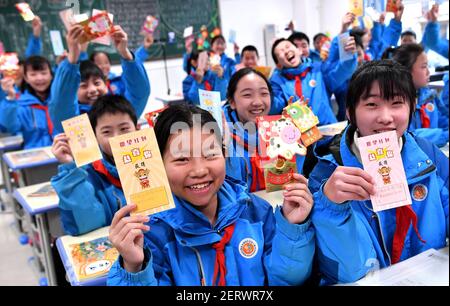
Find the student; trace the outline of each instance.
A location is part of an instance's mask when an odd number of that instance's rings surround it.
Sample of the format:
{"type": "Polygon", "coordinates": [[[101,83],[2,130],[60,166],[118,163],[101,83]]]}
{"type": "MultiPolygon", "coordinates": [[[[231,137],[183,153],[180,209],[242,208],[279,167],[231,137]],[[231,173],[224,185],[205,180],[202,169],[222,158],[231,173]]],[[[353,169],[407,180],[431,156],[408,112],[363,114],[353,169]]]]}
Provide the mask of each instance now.
{"type": "Polygon", "coordinates": [[[196,70],[198,63],[198,59],[199,53],[197,52],[190,52],[189,55],[189,59],[188,59],[186,71],[188,75],[185,78],[182,83],[183,96],[185,101],[189,102],[189,92],[195,81],[196,71],[196,70]]]}
{"type": "Polygon", "coordinates": [[[410,123],[409,130],[414,132],[418,136],[425,138],[439,147],[445,146],[449,140],[448,132],[449,122],[449,117],[440,113],[440,110],[445,108],[436,91],[428,87],[430,72],[428,68],[428,63],[427,56],[422,46],[415,44],[407,44],[394,49],[389,49],[385,52],[384,57],[389,58],[399,63],[409,70],[412,76],[415,87],[418,93],[418,98],[413,117],[410,123]]]}
{"type": "Polygon", "coordinates": [[[226,177],[222,141],[217,123],[208,112],[189,104],[181,104],[167,108],[156,120],[155,132],[176,207],[149,217],[139,216],[125,217],[134,209],[135,205],[126,206],[116,213],[110,228],[110,240],[121,254],[109,272],[107,285],[129,285],[224,286],[300,285],[306,280],[310,273],[314,251],[314,231],[307,218],[313,203],[306,185],[306,179],[298,174],[294,175],[295,183],[289,185],[284,196],[283,206],[274,212],[270,204],[254,195],[247,193],[245,187],[226,177]],[[172,126],[178,122],[185,126],[181,133],[171,134],[172,126]],[[188,144],[188,148],[173,145],[178,139],[188,144]],[[193,154],[194,148],[202,148],[200,157],[193,154]]]}
{"type": "Polygon", "coordinates": [[[310,60],[305,60],[301,58],[300,50],[289,40],[282,38],[275,41],[272,47],[272,55],[274,62],[282,67],[281,71],[273,75],[270,80],[272,87],[274,96],[271,107],[270,115],[280,114],[288,102],[292,95],[295,101],[303,96],[310,101],[308,103],[311,107],[313,112],[319,119],[321,125],[331,124],[336,122],[336,118],[332,111],[323,78],[320,66],[313,65],[310,60]]]}
{"type": "MultiPolygon", "coordinates": [[[[82,113],[88,112],[92,104],[100,97],[108,93],[106,83],[102,72],[96,65],[89,61],[79,63],[80,49],[79,41],[83,31],[81,25],[73,25],[69,31],[67,37],[67,42],[69,50],[68,58],[62,62],[58,68],[52,88],[52,99],[50,103],[50,114],[55,127],[55,134],[62,133],[61,121],[71,118],[82,113]]],[[[121,57],[122,69],[123,69],[122,80],[125,85],[124,97],[132,104],[138,117],[142,115],[150,93],[150,85],[146,71],[142,64],[137,62],[134,56],[128,49],[128,40],[127,35],[120,26],[115,26],[114,31],[111,35],[116,48],[121,57]]]]}
{"type": "Polygon", "coordinates": [[[322,45],[322,40],[328,37],[323,33],[318,33],[314,36],[313,41],[314,48],[316,53],[320,54],[322,45]]]}
{"type": "Polygon", "coordinates": [[[313,63],[318,62],[322,62],[322,59],[317,51],[313,50],[310,49],[310,40],[308,36],[304,33],[302,32],[293,32],[288,38],[288,40],[294,43],[301,52],[301,56],[304,57],[309,58],[311,59],[313,63]]]}
{"type": "Polygon", "coordinates": [[[408,31],[404,31],[401,35],[401,45],[410,44],[416,44],[417,42],[416,33],[410,30],[406,30],[408,31]]]}
{"type": "Polygon", "coordinates": [[[241,56],[241,60],[240,64],[236,65],[236,71],[243,68],[250,68],[255,69],[258,65],[259,58],[259,54],[257,49],[255,46],[251,45],[247,45],[242,49],[241,56]]]}
{"type": "MultiPolygon", "coordinates": [[[[231,78],[231,77],[235,70],[235,66],[237,62],[240,62],[240,58],[237,60],[232,59],[225,54],[226,46],[225,38],[221,35],[216,35],[211,41],[211,53],[219,55],[221,56],[220,64],[224,71],[223,75],[224,79],[228,82],[231,78]]],[[[235,54],[239,57],[239,51],[237,46],[235,43],[235,54]]]]}
{"type": "Polygon", "coordinates": [[[309,178],[309,187],[314,195],[314,208],[311,216],[316,231],[317,257],[324,284],[354,282],[365,276],[375,266],[382,268],[411,257],[431,248],[439,249],[445,246],[449,228],[448,191],[448,170],[449,160],[439,149],[423,138],[417,137],[407,131],[408,126],[414,112],[416,92],[410,72],[400,65],[389,60],[366,62],[355,73],[350,82],[347,100],[347,108],[350,125],[326,147],[316,149],[319,161],[309,178]],[[374,180],[363,168],[358,148],[354,139],[390,130],[395,130],[398,136],[402,159],[412,199],[412,205],[382,211],[377,213],[373,211],[372,204],[369,196],[375,194],[374,180]],[[399,231],[403,225],[409,227],[410,220],[407,216],[418,219],[404,236],[399,231]],[[394,237],[400,243],[393,246],[394,237]]]}
{"type": "Polygon", "coordinates": [[[28,44],[25,53],[25,58],[27,58],[33,56],[38,56],[42,55],[42,43],[41,38],[42,26],[42,22],[39,16],[35,16],[35,17],[32,21],[32,28],[33,32],[29,37],[28,44]]]}
{"type": "Polygon", "coordinates": [[[26,59],[24,66],[24,79],[26,83],[24,91],[19,97],[16,94],[13,81],[8,83],[8,87],[2,88],[9,95],[1,102],[0,117],[0,125],[9,133],[13,134],[22,133],[25,149],[49,146],[52,144],[52,139],[53,125],[50,119],[48,108],[48,104],[50,100],[50,89],[53,78],[53,74],[50,63],[46,58],[39,56],[33,56],[26,59]]]}
{"type": "Polygon", "coordinates": [[[61,164],[58,168],[58,174],[52,177],[51,183],[59,197],[59,205],[61,220],[65,233],[74,236],[86,233],[104,226],[110,225],[114,214],[126,203],[109,143],[109,138],[136,131],[137,119],[133,106],[123,97],[115,95],[105,95],[97,100],[92,106],[89,117],[103,156],[102,160],[77,168],[74,161],[68,142],[68,137],[63,133],[56,136],[53,143],[52,152],[61,164]]]}
{"type": "Polygon", "coordinates": [[[427,14],[426,17],[428,22],[426,24],[422,43],[427,47],[439,54],[448,59],[449,51],[449,44],[448,39],[442,38],[440,36],[440,26],[437,21],[439,13],[439,5],[435,4],[427,14]]]}
{"type": "MultiPolygon", "coordinates": [[[[212,66],[208,62],[206,69],[199,67],[197,62],[191,60],[190,63],[192,65],[190,73],[185,80],[183,85],[187,92],[187,98],[185,95],[185,100],[189,103],[199,105],[200,103],[199,93],[199,89],[210,91],[216,91],[220,92],[222,102],[226,97],[226,90],[228,81],[225,77],[225,71],[221,65],[216,65],[212,66]],[[186,90],[190,83],[189,91],[186,90]],[[192,66],[196,70],[192,71],[192,66]],[[196,65],[197,67],[193,66],[196,65]]],[[[194,52],[190,54],[192,58],[196,57],[194,52]]]]}

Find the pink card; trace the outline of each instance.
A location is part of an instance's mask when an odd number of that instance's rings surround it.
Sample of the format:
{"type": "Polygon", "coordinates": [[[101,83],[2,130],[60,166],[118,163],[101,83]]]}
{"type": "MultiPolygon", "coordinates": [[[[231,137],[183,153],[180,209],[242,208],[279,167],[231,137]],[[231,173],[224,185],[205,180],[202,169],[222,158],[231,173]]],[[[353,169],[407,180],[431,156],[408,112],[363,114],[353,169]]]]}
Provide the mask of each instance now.
{"type": "MultiPolygon", "coordinates": [[[[92,43],[102,44],[103,45],[110,46],[112,42],[111,39],[110,35],[106,35],[104,36],[91,41],[93,42],[92,43]]],[[[93,9],[92,14],[92,16],[95,16],[103,12],[103,11],[97,9],[93,9]]],[[[114,15],[109,13],[108,12],[109,19],[110,17],[110,19],[112,23],[114,19],[114,15]]]]}
{"type": "Polygon", "coordinates": [[[397,135],[395,131],[392,131],[359,138],[357,140],[364,169],[367,172],[376,180],[376,194],[371,197],[372,205],[375,212],[389,209],[411,204],[412,203],[405,172],[401,157],[401,153],[399,148],[397,135]]]}

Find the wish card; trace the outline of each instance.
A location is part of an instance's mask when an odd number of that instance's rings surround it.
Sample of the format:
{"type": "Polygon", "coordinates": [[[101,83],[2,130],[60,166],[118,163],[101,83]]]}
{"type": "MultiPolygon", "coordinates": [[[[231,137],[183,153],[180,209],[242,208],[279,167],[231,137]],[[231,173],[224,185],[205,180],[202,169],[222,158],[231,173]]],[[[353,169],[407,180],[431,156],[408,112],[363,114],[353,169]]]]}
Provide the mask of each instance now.
{"type": "Polygon", "coordinates": [[[95,135],[87,114],[83,114],[61,122],[65,133],[69,139],[69,143],[77,168],[103,158],[95,135]]]}
{"type": "Polygon", "coordinates": [[[199,93],[200,107],[205,110],[209,112],[214,118],[217,122],[221,131],[221,134],[223,134],[223,130],[222,123],[223,125],[222,116],[222,105],[221,101],[220,92],[216,91],[208,91],[200,89],[199,88],[199,93]]]}
{"type": "Polygon", "coordinates": [[[30,7],[28,3],[26,3],[22,2],[24,3],[19,3],[15,4],[16,9],[17,9],[24,20],[28,22],[34,20],[35,16],[30,7]]]}
{"type": "MultiPolygon", "coordinates": [[[[92,43],[102,44],[103,45],[110,46],[112,42],[111,39],[110,35],[105,35],[105,36],[92,40],[92,43]]],[[[103,12],[102,10],[94,9],[93,8],[92,15],[93,16],[95,16],[103,12]]],[[[108,13],[108,16],[111,22],[112,23],[113,23],[114,17],[114,15],[110,13],[108,13]]]]}
{"type": "Polygon", "coordinates": [[[163,162],[154,131],[151,127],[112,138],[110,140],[111,148],[127,203],[137,205],[137,209],[130,214],[134,215],[148,215],[175,208],[174,201],[163,162]]]}
{"type": "Polygon", "coordinates": [[[147,33],[149,34],[153,34],[159,24],[159,20],[155,17],[150,15],[148,16],[147,16],[144,22],[142,27],[142,31],[147,33]]]}
{"type": "Polygon", "coordinates": [[[0,55],[0,71],[4,77],[7,77],[15,79],[20,68],[19,65],[19,61],[17,53],[4,53],[0,55]]]}
{"type": "Polygon", "coordinates": [[[401,156],[401,152],[398,143],[398,139],[396,131],[387,132],[359,138],[357,140],[357,144],[360,151],[362,163],[365,171],[369,173],[375,181],[376,194],[371,197],[372,205],[375,212],[411,204],[412,203],[405,172],[401,156]]]}
{"type": "Polygon", "coordinates": [[[398,8],[398,2],[401,0],[387,0],[386,8],[386,12],[391,12],[395,14],[397,12],[398,8]]]}
{"type": "Polygon", "coordinates": [[[345,48],[346,45],[350,36],[348,32],[347,32],[340,34],[338,37],[339,52],[339,56],[340,62],[344,62],[353,59],[353,53],[350,51],[346,51],[345,48]]]}
{"type": "Polygon", "coordinates": [[[362,0],[350,0],[348,1],[349,5],[349,11],[355,15],[355,17],[359,17],[364,15],[364,1],[362,0]]]}
{"type": "Polygon", "coordinates": [[[107,35],[111,33],[113,29],[113,24],[109,17],[108,13],[103,10],[102,12],[92,17],[87,20],[80,23],[84,29],[84,34],[80,41],[81,44],[107,35]]]}

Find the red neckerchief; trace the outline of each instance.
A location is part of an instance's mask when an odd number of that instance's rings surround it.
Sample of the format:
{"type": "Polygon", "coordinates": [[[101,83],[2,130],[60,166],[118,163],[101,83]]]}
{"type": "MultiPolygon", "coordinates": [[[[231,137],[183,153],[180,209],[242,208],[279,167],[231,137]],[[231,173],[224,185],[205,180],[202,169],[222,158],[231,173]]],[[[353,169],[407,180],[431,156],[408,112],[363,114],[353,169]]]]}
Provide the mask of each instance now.
{"type": "Polygon", "coordinates": [[[410,224],[412,223],[414,229],[420,241],[424,243],[426,242],[421,237],[418,230],[417,225],[417,216],[411,206],[410,204],[405,206],[399,207],[396,208],[396,227],[393,240],[392,255],[392,264],[399,262],[403,250],[405,238],[407,234],[410,224]]]}
{"type": "Polygon", "coordinates": [[[108,91],[111,93],[109,94],[114,94],[114,93],[111,87],[111,82],[109,79],[106,81],[106,85],[108,89],[108,91]]]}
{"type": "Polygon", "coordinates": [[[252,178],[252,182],[250,188],[250,192],[254,192],[258,191],[256,186],[259,186],[259,189],[262,190],[266,188],[265,184],[264,171],[261,163],[263,159],[259,154],[257,147],[250,152],[248,144],[235,134],[232,134],[232,138],[236,141],[236,143],[244,147],[247,152],[251,153],[250,158],[252,178]]]}
{"type": "Polygon", "coordinates": [[[122,186],[120,180],[115,178],[106,168],[103,163],[102,160],[98,160],[94,162],[93,161],[92,165],[95,171],[103,175],[107,178],[109,182],[118,188],[122,189],[122,186]]]}
{"type": "Polygon", "coordinates": [[[45,112],[47,124],[48,130],[49,135],[52,137],[53,133],[53,124],[49,114],[48,107],[40,104],[34,104],[30,106],[32,107],[31,108],[40,110],[44,110],[45,112]]]}
{"type": "Polygon", "coordinates": [[[429,128],[430,126],[430,119],[426,112],[426,104],[424,104],[420,107],[419,112],[420,110],[420,119],[422,124],[422,128],[429,128]]]}
{"type": "Polygon", "coordinates": [[[296,95],[300,98],[304,97],[303,96],[302,89],[302,84],[301,80],[304,79],[309,72],[310,70],[310,68],[308,68],[299,75],[295,75],[285,74],[286,78],[290,80],[295,79],[295,89],[296,95]]]}
{"type": "Polygon", "coordinates": [[[214,90],[213,89],[212,85],[211,84],[211,83],[206,80],[204,81],[205,89],[205,90],[210,91],[214,90]]]}
{"type": "Polygon", "coordinates": [[[220,272],[219,281],[217,285],[220,286],[226,286],[226,281],[225,277],[227,272],[226,267],[224,250],[227,243],[231,240],[235,227],[235,222],[224,229],[224,234],[222,238],[219,242],[213,244],[212,246],[216,251],[216,256],[214,268],[214,272],[213,281],[212,285],[215,286],[217,281],[217,278],[220,272]]]}

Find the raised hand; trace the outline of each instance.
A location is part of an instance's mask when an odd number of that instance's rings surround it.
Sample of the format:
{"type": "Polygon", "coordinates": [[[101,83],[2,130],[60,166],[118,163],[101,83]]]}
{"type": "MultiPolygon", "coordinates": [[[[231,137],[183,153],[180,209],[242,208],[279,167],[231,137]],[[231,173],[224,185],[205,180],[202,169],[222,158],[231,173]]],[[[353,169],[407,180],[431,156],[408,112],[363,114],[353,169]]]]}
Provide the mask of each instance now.
{"type": "Polygon", "coordinates": [[[311,193],[307,185],[307,179],[302,175],[295,173],[293,177],[296,182],[289,184],[284,187],[283,198],[284,196],[283,209],[283,215],[290,223],[294,224],[298,224],[302,223],[306,220],[310,213],[313,205],[313,198],[311,193]]]}

